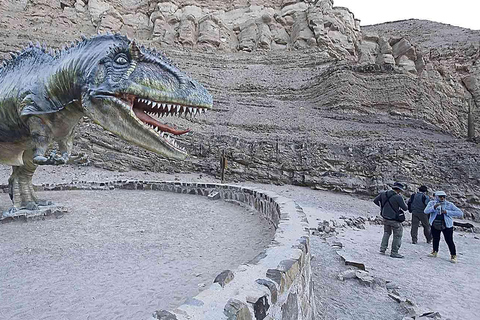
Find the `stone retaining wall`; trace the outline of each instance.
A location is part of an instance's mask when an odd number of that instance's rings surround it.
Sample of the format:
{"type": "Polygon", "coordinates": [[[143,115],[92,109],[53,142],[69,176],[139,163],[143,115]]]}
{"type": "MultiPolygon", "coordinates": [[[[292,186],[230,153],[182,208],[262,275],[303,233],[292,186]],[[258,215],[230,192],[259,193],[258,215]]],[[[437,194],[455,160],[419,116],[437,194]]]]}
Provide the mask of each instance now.
{"type": "Polygon", "coordinates": [[[196,296],[188,299],[175,310],[161,310],[154,312],[152,319],[171,320],[197,319],[234,320],[260,319],[274,320],[313,320],[315,308],[310,259],[309,231],[307,218],[301,207],[292,200],[267,191],[239,186],[222,184],[154,181],[123,180],[108,182],[89,182],[85,181],[69,184],[46,184],[34,187],[37,191],[70,190],[112,190],[116,189],[139,190],[155,190],[206,196],[214,200],[236,201],[252,207],[276,228],[275,236],[269,247],[252,260],[234,270],[225,270],[217,276],[209,287],[196,296]]]}

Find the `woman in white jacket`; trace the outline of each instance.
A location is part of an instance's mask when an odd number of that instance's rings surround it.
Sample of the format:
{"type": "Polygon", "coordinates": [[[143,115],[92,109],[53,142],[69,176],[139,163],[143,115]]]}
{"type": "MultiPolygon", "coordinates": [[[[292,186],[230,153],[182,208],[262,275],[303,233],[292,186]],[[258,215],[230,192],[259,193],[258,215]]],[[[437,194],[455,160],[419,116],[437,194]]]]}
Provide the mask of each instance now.
{"type": "Polygon", "coordinates": [[[452,263],[456,263],[457,261],[456,248],[453,239],[453,221],[452,217],[463,217],[463,212],[452,203],[446,200],[446,193],[443,191],[437,191],[435,194],[435,200],[429,202],[424,211],[425,214],[429,214],[429,224],[431,225],[431,229],[433,240],[433,251],[428,255],[431,257],[437,257],[440,239],[440,235],[442,232],[449,249],[452,263]]]}

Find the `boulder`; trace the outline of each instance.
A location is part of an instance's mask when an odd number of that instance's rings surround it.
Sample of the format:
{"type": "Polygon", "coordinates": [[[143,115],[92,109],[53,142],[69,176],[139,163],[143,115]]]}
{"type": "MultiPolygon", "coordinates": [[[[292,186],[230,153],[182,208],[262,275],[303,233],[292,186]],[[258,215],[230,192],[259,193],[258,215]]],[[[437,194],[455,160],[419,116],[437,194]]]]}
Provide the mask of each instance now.
{"type": "Polygon", "coordinates": [[[98,26],[102,18],[102,15],[109,10],[117,11],[110,5],[110,4],[100,0],[89,0],[88,3],[88,11],[90,15],[91,19],[92,22],[94,26],[98,26]]]}
{"type": "Polygon", "coordinates": [[[381,65],[384,64],[391,65],[395,65],[395,60],[393,56],[394,55],[388,54],[380,54],[377,56],[376,63],[381,65]]]}
{"type": "Polygon", "coordinates": [[[378,44],[375,42],[368,41],[362,40],[358,45],[359,56],[358,61],[360,63],[368,63],[370,64],[375,63],[378,53],[378,44]]]}
{"type": "Polygon", "coordinates": [[[392,47],[392,53],[395,59],[396,59],[403,55],[407,55],[410,59],[415,60],[416,58],[416,52],[415,48],[411,45],[409,41],[404,38],[401,39],[401,40],[395,43],[392,47]]]}
{"type": "Polygon", "coordinates": [[[113,9],[108,9],[108,10],[102,13],[99,18],[100,18],[99,25],[98,23],[97,30],[100,32],[110,31],[114,33],[119,32],[123,26],[124,22],[123,23],[123,18],[117,10],[113,9]]]}
{"type": "Polygon", "coordinates": [[[417,73],[417,68],[416,70],[415,62],[411,60],[406,56],[401,56],[395,60],[397,66],[404,69],[405,70],[412,73],[417,73]]]}
{"type": "Polygon", "coordinates": [[[194,15],[190,14],[185,14],[181,18],[177,32],[178,32],[178,40],[182,45],[193,46],[196,44],[197,38],[197,25],[196,20],[194,15]]]}
{"type": "Polygon", "coordinates": [[[389,42],[383,37],[379,37],[378,41],[379,49],[380,53],[383,54],[392,54],[392,48],[389,42]]]}
{"type": "Polygon", "coordinates": [[[221,43],[220,38],[220,28],[218,25],[218,21],[214,16],[208,15],[200,19],[199,23],[198,38],[197,42],[203,46],[212,47],[219,47],[221,43]]]}
{"type": "Polygon", "coordinates": [[[257,25],[256,23],[253,19],[246,22],[246,23],[241,26],[241,30],[238,36],[239,46],[238,44],[238,49],[242,51],[252,51],[256,48],[257,32],[257,25]]]}
{"type": "Polygon", "coordinates": [[[273,37],[272,33],[268,25],[262,22],[258,22],[257,25],[257,48],[268,50],[271,48],[271,44],[273,37]]]}
{"type": "Polygon", "coordinates": [[[306,16],[306,12],[296,12],[294,16],[295,22],[293,26],[291,37],[291,41],[294,47],[298,49],[303,48],[307,48],[316,45],[316,41],[315,36],[311,29],[308,27],[306,16]]]}

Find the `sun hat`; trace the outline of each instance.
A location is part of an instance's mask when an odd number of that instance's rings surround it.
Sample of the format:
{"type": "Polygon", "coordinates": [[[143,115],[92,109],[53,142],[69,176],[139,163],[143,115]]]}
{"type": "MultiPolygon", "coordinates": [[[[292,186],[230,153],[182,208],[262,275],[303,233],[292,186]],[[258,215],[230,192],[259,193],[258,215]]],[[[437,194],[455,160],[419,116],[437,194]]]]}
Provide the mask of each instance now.
{"type": "Polygon", "coordinates": [[[446,198],[446,193],[443,191],[436,191],[435,194],[435,196],[439,197],[440,196],[445,196],[446,198]]]}
{"type": "Polygon", "coordinates": [[[405,189],[404,185],[403,184],[399,182],[395,182],[392,186],[392,189],[398,189],[402,191],[406,190],[405,189]]]}
{"type": "Polygon", "coordinates": [[[425,186],[423,185],[419,187],[419,191],[422,192],[428,192],[428,188],[425,186]]]}

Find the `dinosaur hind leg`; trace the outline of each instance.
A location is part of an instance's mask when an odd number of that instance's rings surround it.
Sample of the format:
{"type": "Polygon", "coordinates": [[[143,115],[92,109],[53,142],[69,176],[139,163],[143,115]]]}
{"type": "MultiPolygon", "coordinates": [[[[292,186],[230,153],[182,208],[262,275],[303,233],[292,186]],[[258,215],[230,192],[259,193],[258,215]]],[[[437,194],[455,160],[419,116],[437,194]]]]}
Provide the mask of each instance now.
{"type": "Polygon", "coordinates": [[[13,203],[13,208],[8,211],[13,212],[19,209],[36,210],[40,206],[51,205],[53,202],[38,199],[35,195],[32,182],[32,178],[37,166],[33,163],[31,159],[24,157],[24,166],[13,166],[13,172],[9,179],[9,193],[13,203]]]}

